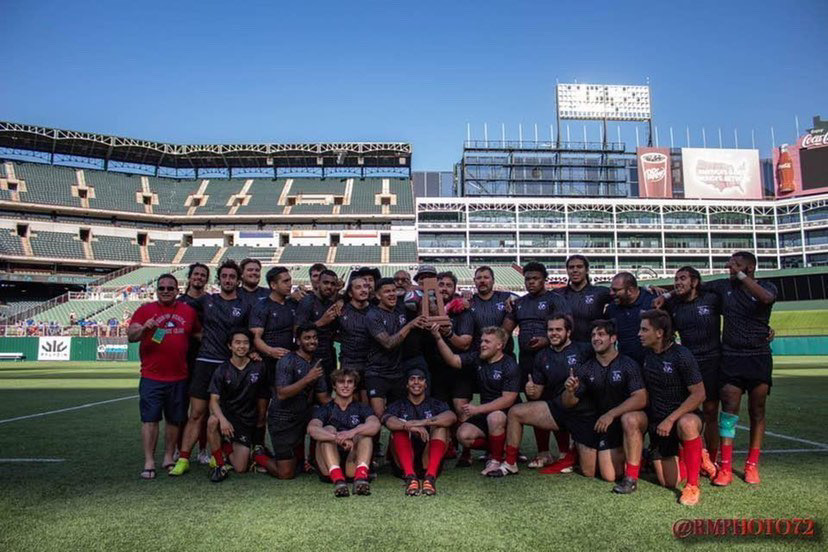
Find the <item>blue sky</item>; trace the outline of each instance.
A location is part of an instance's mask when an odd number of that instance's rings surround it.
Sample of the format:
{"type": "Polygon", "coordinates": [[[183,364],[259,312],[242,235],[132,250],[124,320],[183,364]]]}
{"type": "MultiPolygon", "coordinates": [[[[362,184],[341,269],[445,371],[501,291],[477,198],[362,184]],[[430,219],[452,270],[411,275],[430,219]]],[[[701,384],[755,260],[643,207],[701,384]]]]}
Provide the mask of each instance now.
{"type": "MultiPolygon", "coordinates": [[[[668,128],[673,125],[677,146],[685,144],[685,126],[690,125],[692,146],[701,146],[700,129],[705,126],[709,144],[718,140],[715,129],[722,127],[726,146],[733,146],[733,129],[737,127],[742,148],[749,144],[751,128],[764,157],[769,153],[771,125],[775,127],[777,143],[794,140],[794,116],[808,129],[813,114],[828,117],[828,64],[825,45],[828,1],[573,2],[529,1],[306,2],[116,1],[111,2],[0,0],[3,17],[3,56],[0,86],[0,120],[174,142],[407,141],[413,144],[415,170],[449,170],[460,157],[467,123],[473,124],[473,136],[482,138],[484,121],[489,125],[489,138],[500,137],[501,123],[507,126],[507,138],[516,139],[522,123],[525,137],[532,137],[537,123],[544,139],[554,118],[554,81],[641,84],[650,78],[655,119],[662,145],[668,142],[668,128]]],[[[572,125],[573,140],[584,135],[579,122],[572,125]]],[[[598,139],[598,125],[588,126],[589,139],[598,139]]]]}

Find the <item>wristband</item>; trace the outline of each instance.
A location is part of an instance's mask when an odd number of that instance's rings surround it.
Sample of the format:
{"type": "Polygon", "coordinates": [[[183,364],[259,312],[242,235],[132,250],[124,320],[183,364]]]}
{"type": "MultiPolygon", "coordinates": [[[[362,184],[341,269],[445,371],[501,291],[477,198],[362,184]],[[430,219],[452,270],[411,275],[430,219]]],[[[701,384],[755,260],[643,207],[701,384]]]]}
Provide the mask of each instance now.
{"type": "Polygon", "coordinates": [[[740,281],[744,281],[744,280],[749,277],[742,271],[738,271],[740,272],[737,272],[737,277],[740,281]]]}

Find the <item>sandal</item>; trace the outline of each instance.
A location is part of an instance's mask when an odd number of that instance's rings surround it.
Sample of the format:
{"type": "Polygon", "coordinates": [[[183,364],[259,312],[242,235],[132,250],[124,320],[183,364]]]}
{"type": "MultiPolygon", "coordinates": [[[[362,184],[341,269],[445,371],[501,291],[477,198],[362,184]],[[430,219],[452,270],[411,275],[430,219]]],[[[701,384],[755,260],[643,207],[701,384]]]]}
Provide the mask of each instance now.
{"type": "Polygon", "coordinates": [[[146,468],[140,472],[140,478],[143,480],[152,480],[156,478],[156,470],[153,468],[146,468]]]}

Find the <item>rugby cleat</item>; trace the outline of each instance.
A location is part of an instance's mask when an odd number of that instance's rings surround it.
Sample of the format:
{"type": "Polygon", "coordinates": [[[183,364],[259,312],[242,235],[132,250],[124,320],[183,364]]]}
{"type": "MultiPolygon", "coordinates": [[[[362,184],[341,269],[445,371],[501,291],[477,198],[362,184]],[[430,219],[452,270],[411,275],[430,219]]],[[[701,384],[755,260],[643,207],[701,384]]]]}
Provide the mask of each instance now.
{"type": "Polygon", "coordinates": [[[434,477],[427,476],[422,483],[422,494],[425,496],[433,496],[437,494],[436,481],[434,477]]]}
{"type": "Polygon", "coordinates": [[[745,482],[749,484],[756,485],[760,483],[760,479],[759,472],[757,464],[750,463],[746,463],[744,469],[744,478],[745,482]]]}
{"type": "Polygon", "coordinates": [[[215,467],[210,474],[210,481],[214,483],[219,483],[225,480],[228,476],[231,468],[227,464],[215,467]]]}
{"type": "Polygon", "coordinates": [[[418,496],[421,491],[420,484],[415,475],[410,475],[405,477],[405,496],[418,496]]]}
{"type": "Polygon", "coordinates": [[[706,476],[712,481],[716,476],[718,470],[715,464],[711,460],[708,452],[706,449],[702,449],[702,458],[701,469],[702,473],[706,476]]]}
{"type": "Polygon", "coordinates": [[[367,496],[371,494],[371,489],[370,482],[366,479],[355,479],[353,485],[354,489],[353,490],[354,494],[359,495],[367,496]]]}
{"type": "Polygon", "coordinates": [[[349,488],[345,480],[340,480],[334,484],[334,497],[346,497],[350,496],[349,488]]]}
{"type": "Polygon", "coordinates": [[[212,457],[209,451],[205,449],[199,451],[197,458],[197,462],[202,465],[208,465],[212,457]]]}
{"type": "Polygon", "coordinates": [[[539,470],[539,473],[544,474],[571,473],[576,461],[576,455],[573,449],[572,451],[568,452],[558,460],[539,470]]]}
{"type": "Polygon", "coordinates": [[[631,494],[637,490],[637,480],[629,476],[625,476],[622,480],[613,487],[612,492],[619,494],[631,494]]]}
{"type": "Polygon", "coordinates": [[[494,459],[489,459],[486,464],[485,468],[479,473],[484,476],[495,477],[499,477],[504,476],[500,469],[501,467],[501,463],[494,459]]]}
{"type": "Polygon", "coordinates": [[[510,464],[506,462],[502,462],[500,466],[500,471],[502,476],[513,475],[518,475],[519,471],[517,464],[510,464]]]}
{"type": "Polygon", "coordinates": [[[681,495],[679,499],[679,503],[686,506],[693,506],[697,504],[700,500],[700,490],[698,486],[694,485],[686,485],[683,489],[681,495]]]}
{"type": "Polygon", "coordinates": [[[720,469],[715,477],[712,481],[712,484],[716,486],[727,486],[731,484],[733,476],[732,475],[732,471],[728,469],[729,470],[720,469]]]}
{"type": "Polygon", "coordinates": [[[168,472],[168,476],[181,476],[190,471],[190,463],[188,459],[183,458],[179,458],[176,463],[168,472]]]}

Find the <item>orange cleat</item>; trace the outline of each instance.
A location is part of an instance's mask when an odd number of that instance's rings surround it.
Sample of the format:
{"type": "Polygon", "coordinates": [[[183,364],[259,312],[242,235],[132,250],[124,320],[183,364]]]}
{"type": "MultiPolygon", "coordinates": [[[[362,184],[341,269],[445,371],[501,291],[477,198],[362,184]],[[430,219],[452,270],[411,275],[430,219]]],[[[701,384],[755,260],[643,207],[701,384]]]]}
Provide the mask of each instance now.
{"type": "Polygon", "coordinates": [[[712,481],[716,476],[717,472],[717,468],[715,464],[711,461],[708,451],[706,449],[702,449],[702,458],[701,469],[704,474],[712,481]]]}
{"type": "Polygon", "coordinates": [[[549,475],[549,474],[570,473],[576,462],[577,458],[576,452],[573,450],[565,454],[562,458],[546,466],[539,469],[539,473],[549,475]]]}
{"type": "Polygon", "coordinates": [[[697,504],[700,500],[700,490],[698,486],[694,485],[686,485],[682,491],[679,501],[680,504],[687,506],[693,506],[697,504]]]}
{"type": "Polygon", "coordinates": [[[733,476],[731,470],[720,469],[711,483],[716,486],[727,486],[731,484],[733,476]]]}
{"type": "Polygon", "coordinates": [[[749,484],[756,485],[760,483],[760,478],[759,474],[758,465],[750,463],[746,463],[744,470],[744,478],[745,482],[749,484]]]}

